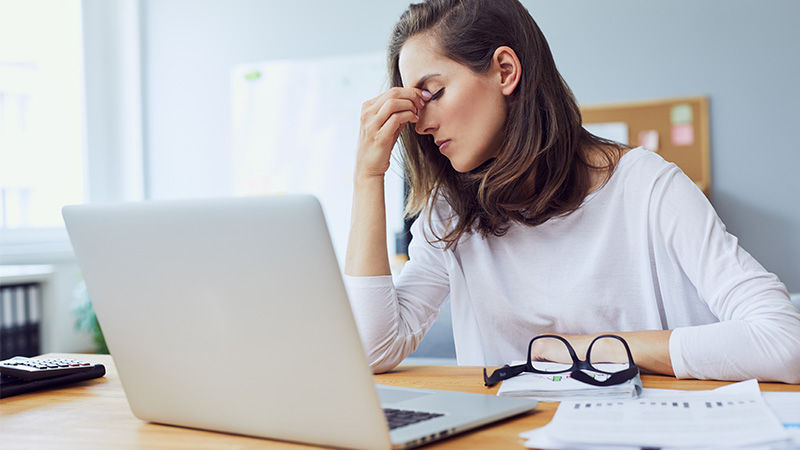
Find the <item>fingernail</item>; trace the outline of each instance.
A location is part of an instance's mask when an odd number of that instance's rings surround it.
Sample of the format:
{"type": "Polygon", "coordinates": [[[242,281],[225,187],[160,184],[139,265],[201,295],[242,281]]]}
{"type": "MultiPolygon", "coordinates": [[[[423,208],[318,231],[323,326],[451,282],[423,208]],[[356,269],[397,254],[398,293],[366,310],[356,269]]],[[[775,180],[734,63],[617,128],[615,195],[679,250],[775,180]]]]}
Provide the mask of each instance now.
{"type": "Polygon", "coordinates": [[[426,90],[423,90],[421,95],[427,100],[431,98],[432,97],[432,93],[426,90]]]}

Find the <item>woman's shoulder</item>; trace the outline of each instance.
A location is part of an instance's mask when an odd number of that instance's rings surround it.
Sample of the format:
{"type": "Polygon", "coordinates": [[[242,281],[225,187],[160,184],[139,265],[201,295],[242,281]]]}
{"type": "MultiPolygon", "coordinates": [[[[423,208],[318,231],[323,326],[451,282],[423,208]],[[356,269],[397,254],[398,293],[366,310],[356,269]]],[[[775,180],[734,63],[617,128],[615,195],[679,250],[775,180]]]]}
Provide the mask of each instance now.
{"type": "Polygon", "coordinates": [[[705,200],[705,196],[691,179],[674,163],[666,160],[657,153],[639,147],[630,150],[620,161],[617,170],[620,172],[613,175],[618,179],[617,183],[625,193],[625,197],[629,199],[639,198],[649,204],[657,204],[663,206],[673,203],[676,207],[700,200],[702,204],[705,200]]]}
{"type": "Polygon", "coordinates": [[[588,162],[597,168],[590,170],[590,177],[591,187],[589,191],[590,196],[608,185],[628,185],[631,181],[631,176],[640,180],[651,177],[654,172],[659,172],[658,161],[648,157],[650,152],[641,147],[620,149],[615,147],[611,147],[603,149],[597,149],[588,154],[588,162]]]}
{"type": "Polygon", "coordinates": [[[619,175],[624,180],[626,184],[639,182],[649,184],[668,174],[672,174],[677,172],[681,172],[680,168],[675,164],[666,160],[658,154],[641,147],[636,147],[626,151],[618,161],[615,175],[619,175]]]}

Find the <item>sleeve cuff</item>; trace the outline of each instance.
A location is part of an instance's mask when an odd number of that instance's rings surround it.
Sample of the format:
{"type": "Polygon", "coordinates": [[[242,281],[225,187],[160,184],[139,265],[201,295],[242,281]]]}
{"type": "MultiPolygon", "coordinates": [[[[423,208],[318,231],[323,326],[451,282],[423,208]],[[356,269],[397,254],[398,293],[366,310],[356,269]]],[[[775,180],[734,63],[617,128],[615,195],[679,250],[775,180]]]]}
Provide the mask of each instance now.
{"type": "Polygon", "coordinates": [[[393,286],[393,279],[391,275],[371,276],[353,276],[344,274],[344,282],[348,288],[381,288],[393,286]]]}
{"type": "Polygon", "coordinates": [[[672,331],[669,340],[669,354],[673,371],[676,378],[691,378],[684,361],[681,342],[683,338],[684,330],[683,328],[677,328],[672,331]]]}

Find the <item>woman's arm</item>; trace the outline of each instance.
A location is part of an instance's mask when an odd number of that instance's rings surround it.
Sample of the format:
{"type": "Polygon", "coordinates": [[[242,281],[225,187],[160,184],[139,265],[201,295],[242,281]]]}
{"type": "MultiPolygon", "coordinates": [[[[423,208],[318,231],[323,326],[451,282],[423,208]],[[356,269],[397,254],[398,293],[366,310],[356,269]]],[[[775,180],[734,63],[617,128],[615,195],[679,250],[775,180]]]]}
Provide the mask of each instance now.
{"type": "Polygon", "coordinates": [[[391,152],[403,127],[418,120],[418,113],[424,106],[425,99],[430,97],[429,92],[414,88],[393,88],[370,100],[363,104],[354,177],[354,191],[351,226],[345,263],[345,273],[354,276],[371,276],[390,275],[386,237],[386,219],[384,189],[384,176],[389,167],[391,152]]]}
{"type": "MultiPolygon", "coordinates": [[[[637,366],[645,371],[674,376],[669,350],[669,340],[673,330],[648,330],[644,331],[602,333],[587,335],[575,335],[559,334],[559,336],[564,337],[574,348],[579,358],[584,359],[589,345],[594,338],[602,334],[613,334],[622,337],[627,343],[637,366]]],[[[552,346],[544,345],[537,345],[543,340],[537,340],[532,351],[532,359],[539,359],[567,363],[571,363],[569,355],[562,350],[564,346],[560,344],[552,346]]],[[[592,348],[593,357],[608,362],[627,362],[627,355],[621,347],[614,345],[605,347],[596,345],[592,348]]]]}
{"type": "MultiPolygon", "coordinates": [[[[800,313],[791,303],[785,286],[775,274],[769,272],[738,244],[738,239],[729,233],[707,199],[684,173],[675,168],[666,172],[655,182],[649,210],[654,256],[663,265],[671,263],[679,266],[680,274],[690,281],[699,296],[720,322],[714,323],[675,327],[669,341],[671,363],[676,376],[682,378],[729,380],[757,379],[761,381],[777,381],[800,384],[800,313]]],[[[660,284],[678,282],[663,270],[658,273],[660,284]]],[[[683,299],[670,298],[675,304],[683,299]]]]}
{"type": "Polygon", "coordinates": [[[394,88],[363,104],[357,159],[354,177],[354,193],[351,226],[345,265],[345,282],[354,316],[370,365],[376,373],[390,370],[415,349],[435,319],[449,289],[440,250],[432,248],[423,238],[422,224],[417,220],[412,227],[413,238],[409,246],[410,258],[399,278],[396,288],[390,274],[386,237],[386,208],[384,196],[384,174],[389,169],[391,151],[403,126],[416,122],[418,113],[431,94],[414,88],[394,88]]]}
{"type": "Polygon", "coordinates": [[[384,192],[384,175],[368,175],[355,179],[354,188],[351,224],[346,256],[345,269],[346,274],[356,276],[378,276],[391,274],[389,265],[386,235],[386,218],[384,192]]]}
{"type": "MultiPolygon", "coordinates": [[[[800,384],[800,312],[790,303],[786,289],[774,274],[768,272],[750,255],[738,245],[738,240],[728,232],[708,201],[692,182],[675,166],[663,172],[655,182],[649,210],[653,257],[662,265],[673,264],[680,268],[679,273],[687,278],[719,322],[692,326],[680,326],[664,331],[613,332],[627,340],[636,362],[642,369],[684,378],[731,380],[756,379],[800,384]]],[[[594,335],[566,335],[580,356],[584,358],[586,349],[594,335]]],[[[682,280],[670,278],[669,271],[657,271],[662,291],[677,295],[662,287],[682,280]]],[[[554,350],[538,348],[534,353],[546,359],[557,357],[554,350]]],[[[685,299],[672,299],[677,304],[685,299]]]]}
{"type": "Polygon", "coordinates": [[[410,258],[394,284],[391,276],[344,276],[353,312],[370,365],[376,373],[391,370],[416,348],[435,320],[449,292],[449,281],[443,251],[428,243],[424,236],[430,235],[425,218],[420,216],[411,226],[412,238],[408,249],[410,258]]]}

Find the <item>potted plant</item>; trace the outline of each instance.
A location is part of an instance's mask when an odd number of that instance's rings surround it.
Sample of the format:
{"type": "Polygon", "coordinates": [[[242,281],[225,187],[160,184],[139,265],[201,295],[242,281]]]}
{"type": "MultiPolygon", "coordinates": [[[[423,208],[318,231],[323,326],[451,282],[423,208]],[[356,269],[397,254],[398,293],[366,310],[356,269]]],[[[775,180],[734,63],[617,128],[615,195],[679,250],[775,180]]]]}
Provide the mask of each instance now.
{"type": "Polygon", "coordinates": [[[82,278],[74,290],[75,301],[73,311],[77,318],[75,325],[77,330],[83,330],[90,334],[95,345],[95,352],[99,354],[109,354],[108,348],[88,294],[85,282],[82,278]]]}

